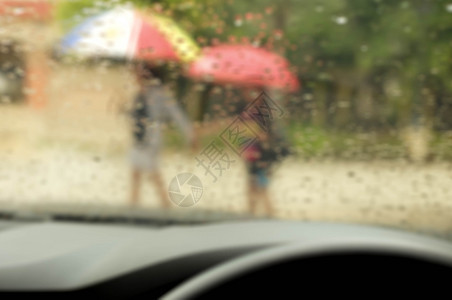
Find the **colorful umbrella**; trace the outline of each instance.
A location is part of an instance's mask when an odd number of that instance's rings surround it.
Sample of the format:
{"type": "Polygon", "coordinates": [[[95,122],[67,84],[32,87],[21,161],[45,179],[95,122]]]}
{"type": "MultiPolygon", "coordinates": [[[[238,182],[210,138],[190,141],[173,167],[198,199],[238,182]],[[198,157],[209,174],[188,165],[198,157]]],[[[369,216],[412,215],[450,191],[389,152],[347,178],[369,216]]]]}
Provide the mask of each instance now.
{"type": "Polygon", "coordinates": [[[222,84],[230,84],[238,86],[257,86],[268,87],[287,90],[292,92],[300,89],[300,84],[297,78],[289,69],[289,64],[286,59],[275,53],[259,48],[248,45],[220,45],[218,46],[203,48],[202,56],[191,64],[188,69],[188,76],[200,80],[222,84]]]}
{"type": "Polygon", "coordinates": [[[91,57],[109,57],[116,58],[176,61],[188,62],[196,59],[199,54],[200,50],[194,41],[176,24],[171,19],[155,14],[146,13],[130,7],[118,7],[89,18],[76,27],[62,39],[60,49],[62,54],[72,54],[91,57]]]}

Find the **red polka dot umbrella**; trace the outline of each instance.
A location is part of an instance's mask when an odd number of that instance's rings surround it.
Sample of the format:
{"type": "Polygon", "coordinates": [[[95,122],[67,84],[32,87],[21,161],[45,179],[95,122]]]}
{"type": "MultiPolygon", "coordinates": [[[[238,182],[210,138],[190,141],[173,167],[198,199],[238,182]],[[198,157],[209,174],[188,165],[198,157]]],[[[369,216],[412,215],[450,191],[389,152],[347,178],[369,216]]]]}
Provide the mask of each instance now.
{"type": "Polygon", "coordinates": [[[250,86],[257,87],[255,86],[286,90],[290,92],[296,91],[300,88],[300,84],[297,78],[290,70],[289,62],[283,57],[275,53],[259,48],[248,45],[218,45],[220,46],[207,47],[202,50],[202,55],[196,60],[190,64],[187,73],[188,77],[207,82],[213,82],[219,84],[228,84],[245,87],[250,86]]]}

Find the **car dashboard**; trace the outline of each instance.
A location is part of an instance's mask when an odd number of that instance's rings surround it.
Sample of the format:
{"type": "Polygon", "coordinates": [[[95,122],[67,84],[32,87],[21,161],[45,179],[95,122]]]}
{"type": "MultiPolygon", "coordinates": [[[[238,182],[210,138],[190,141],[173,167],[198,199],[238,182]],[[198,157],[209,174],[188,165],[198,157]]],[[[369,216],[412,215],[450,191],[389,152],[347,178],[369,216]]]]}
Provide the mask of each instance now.
{"type": "Polygon", "coordinates": [[[242,220],[237,221],[189,225],[154,226],[140,227],[51,221],[36,223],[4,222],[0,228],[0,290],[2,299],[27,295],[42,295],[48,297],[82,297],[95,296],[107,299],[212,299],[237,297],[241,298],[248,294],[254,297],[287,297],[307,295],[314,292],[317,296],[362,295],[360,287],[374,294],[399,293],[403,295],[416,294],[422,291],[439,292],[446,286],[452,275],[452,244],[445,240],[389,228],[335,223],[317,223],[271,220],[242,220]],[[427,284],[434,278],[435,285],[427,284]]]}

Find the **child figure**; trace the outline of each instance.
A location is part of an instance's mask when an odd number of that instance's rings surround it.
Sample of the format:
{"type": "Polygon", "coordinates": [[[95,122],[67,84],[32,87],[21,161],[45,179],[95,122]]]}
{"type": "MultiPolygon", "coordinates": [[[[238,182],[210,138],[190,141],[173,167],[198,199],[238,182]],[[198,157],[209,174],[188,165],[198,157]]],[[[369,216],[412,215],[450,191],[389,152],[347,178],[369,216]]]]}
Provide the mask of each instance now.
{"type": "MultiPolygon", "coordinates": [[[[248,203],[250,213],[255,214],[258,202],[262,202],[267,216],[274,216],[274,209],[270,198],[268,189],[270,184],[272,172],[276,163],[289,154],[282,131],[276,120],[269,120],[266,130],[256,128],[257,138],[244,152],[243,155],[248,173],[248,203]]],[[[245,101],[249,103],[255,100],[253,97],[257,94],[254,90],[243,90],[245,101]]],[[[254,122],[246,111],[241,112],[242,119],[252,122],[254,122]]],[[[259,103],[254,104],[259,106],[259,103]]]]}

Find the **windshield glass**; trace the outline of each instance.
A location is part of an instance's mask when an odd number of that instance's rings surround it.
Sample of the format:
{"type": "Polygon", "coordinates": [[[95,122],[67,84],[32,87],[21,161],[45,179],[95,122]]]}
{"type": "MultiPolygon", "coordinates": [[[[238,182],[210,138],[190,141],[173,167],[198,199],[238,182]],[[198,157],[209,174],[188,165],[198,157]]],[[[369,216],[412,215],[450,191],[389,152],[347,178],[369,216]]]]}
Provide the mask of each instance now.
{"type": "Polygon", "coordinates": [[[5,216],[27,213],[64,217],[131,217],[209,221],[253,217],[382,225],[424,232],[447,233],[450,227],[452,160],[452,2],[443,0],[394,1],[390,0],[311,0],[213,1],[209,0],[61,1],[0,1],[0,215],[5,216]]]}

